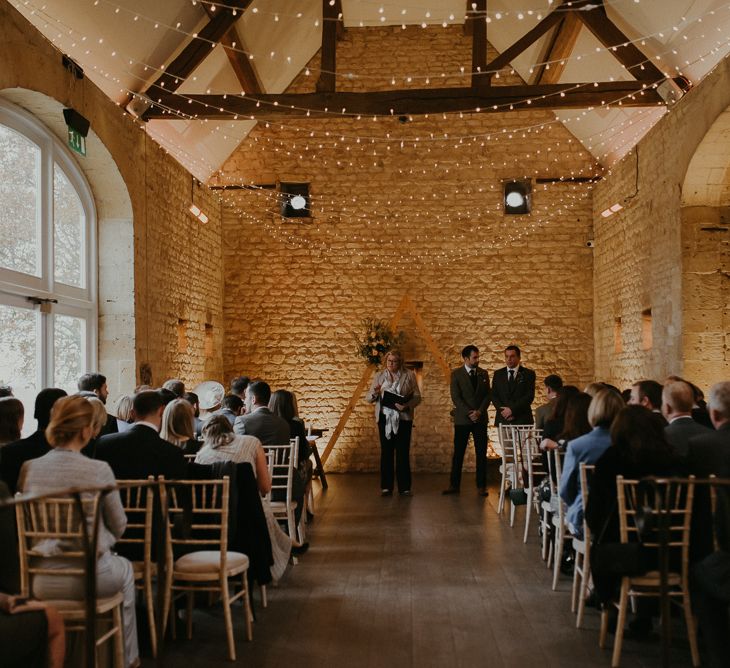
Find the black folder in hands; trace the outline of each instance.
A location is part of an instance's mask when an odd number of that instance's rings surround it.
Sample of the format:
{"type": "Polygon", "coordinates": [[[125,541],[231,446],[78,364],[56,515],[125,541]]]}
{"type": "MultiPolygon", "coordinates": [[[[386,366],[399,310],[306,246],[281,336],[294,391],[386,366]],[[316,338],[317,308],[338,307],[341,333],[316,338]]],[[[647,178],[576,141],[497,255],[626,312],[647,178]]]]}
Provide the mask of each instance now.
{"type": "Polygon", "coordinates": [[[383,394],[381,401],[381,407],[384,407],[396,410],[395,404],[405,405],[409,402],[412,397],[412,394],[406,397],[386,390],[383,394]]]}

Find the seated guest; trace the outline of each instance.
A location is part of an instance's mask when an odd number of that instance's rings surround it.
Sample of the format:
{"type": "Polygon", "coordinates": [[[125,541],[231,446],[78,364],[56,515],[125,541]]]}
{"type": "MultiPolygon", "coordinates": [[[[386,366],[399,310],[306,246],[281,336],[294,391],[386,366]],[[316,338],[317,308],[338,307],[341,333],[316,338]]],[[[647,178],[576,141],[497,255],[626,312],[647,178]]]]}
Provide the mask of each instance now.
{"type": "Polygon", "coordinates": [[[185,385],[181,380],[177,379],[168,379],[162,386],[162,388],[171,392],[178,398],[182,398],[185,393],[185,385]]]}
{"type": "Polygon", "coordinates": [[[178,398],[178,395],[166,388],[163,387],[156,390],[160,396],[165,406],[173,401],[178,398]]]}
{"type": "Polygon", "coordinates": [[[659,416],[662,423],[666,426],[666,421],[661,412],[663,386],[655,380],[643,380],[632,384],[630,396],[628,403],[630,405],[641,405],[659,416]]]}
{"type": "Polygon", "coordinates": [[[201,446],[194,437],[194,414],[192,405],[184,399],[177,399],[166,405],[163,414],[160,435],[162,439],[182,449],[185,454],[195,454],[201,446]]]}
{"type": "Polygon", "coordinates": [[[568,443],[573,440],[590,432],[592,428],[588,419],[588,412],[592,397],[585,392],[579,392],[569,396],[565,410],[563,425],[563,429],[558,435],[558,442],[562,451],[566,448],[568,443]]]}
{"type": "Polygon", "coordinates": [[[248,376],[239,376],[232,379],[230,387],[230,394],[233,394],[237,396],[243,401],[245,401],[245,393],[246,389],[251,382],[248,376]]]}
{"type": "Polygon", "coordinates": [[[38,421],[38,430],[28,437],[6,445],[0,451],[0,478],[6,483],[12,494],[16,493],[16,487],[21,468],[24,462],[44,455],[51,450],[45,436],[45,430],[50,420],[50,415],[53,404],[60,398],[66,396],[66,391],[56,388],[46,388],[37,395],[35,402],[34,418],[38,421]]]}
{"type": "MultiPolygon", "coordinates": [[[[598,460],[595,465],[585,517],[594,539],[594,545],[601,543],[615,543],[620,542],[616,478],[620,474],[629,479],[640,479],[647,476],[671,476],[674,471],[674,459],[672,450],[664,435],[663,420],[642,406],[631,405],[622,409],[615,418],[611,427],[611,445],[598,460]]],[[[592,573],[598,599],[605,605],[617,598],[621,577],[597,572],[592,573]]],[[[637,612],[637,619],[629,625],[632,631],[638,635],[651,632],[651,613],[643,603],[647,599],[639,599],[640,603],[637,612]]]]}
{"type": "Polygon", "coordinates": [[[243,435],[252,435],[258,438],[264,445],[277,444],[284,444],[289,442],[290,428],[286,420],[272,413],[268,406],[271,396],[270,386],[265,381],[254,381],[246,388],[247,403],[250,402],[251,408],[247,413],[236,418],[233,429],[235,433],[243,435]]]}
{"type": "Polygon", "coordinates": [[[272,413],[286,420],[290,429],[290,438],[299,437],[298,460],[292,487],[292,498],[298,504],[295,513],[295,521],[298,526],[301,517],[305,496],[311,483],[313,469],[310,459],[312,450],[307,437],[306,430],[302,421],[298,419],[295,394],[286,390],[278,390],[273,393],[269,403],[269,407],[272,413]]]}
{"type": "Polygon", "coordinates": [[[136,420],[132,428],[125,432],[103,436],[97,444],[96,457],[110,465],[117,479],[146,479],[149,475],[156,476],[162,475],[170,479],[180,479],[185,477],[187,468],[185,458],[182,450],[159,437],[164,406],[163,399],[158,391],[147,390],[134,395],[133,406],[136,420]]]}
{"type": "Polygon", "coordinates": [[[234,394],[230,394],[223,397],[221,408],[212,413],[212,415],[222,415],[228,419],[232,426],[234,425],[236,418],[243,413],[244,402],[240,397],[234,394]]]}
{"type": "MultiPolygon", "coordinates": [[[[65,635],[63,619],[54,607],[35,600],[24,602],[15,595],[19,592],[20,578],[18,552],[16,547],[17,535],[14,509],[10,507],[0,510],[0,545],[5,546],[0,551],[0,646],[2,650],[2,667],[7,668],[63,668],[65,655],[65,635]],[[11,546],[16,549],[7,549],[11,546]]],[[[10,497],[7,486],[0,480],[0,502],[10,497]]]]}
{"type": "MultiPolygon", "coordinates": [[[[730,654],[730,636],[728,632],[730,600],[730,500],[727,487],[716,487],[716,501],[715,522],[718,549],[697,563],[692,570],[691,588],[693,607],[697,616],[698,626],[701,630],[700,640],[706,650],[708,661],[707,665],[711,668],[726,668],[730,654]]],[[[694,491],[704,487],[697,486],[694,491]]]]}
{"type": "Polygon", "coordinates": [[[9,397],[15,396],[13,394],[12,386],[11,388],[9,385],[0,385],[0,398],[9,397]]]}
{"type": "Polygon", "coordinates": [[[186,392],[182,397],[192,405],[194,412],[194,433],[196,437],[201,436],[202,432],[203,421],[200,418],[200,403],[198,395],[192,392],[186,392]]]}
{"type": "Polygon", "coordinates": [[[695,436],[699,436],[710,432],[711,430],[695,421],[692,417],[692,408],[694,404],[694,393],[690,385],[684,381],[678,380],[666,383],[662,392],[662,412],[668,423],[665,429],[665,436],[674,449],[675,456],[681,461],[685,460],[688,453],[689,440],[695,436]]]}
{"type": "Polygon", "coordinates": [[[118,431],[121,432],[127,431],[131,426],[134,421],[133,406],[133,395],[122,395],[117,402],[116,411],[117,423],[118,431]]]}
{"type": "Polygon", "coordinates": [[[564,460],[560,485],[560,495],[567,505],[567,518],[573,535],[583,538],[583,509],[580,482],[580,463],[594,464],[604,453],[611,443],[610,428],[614,418],[625,405],[619,393],[606,389],[601,389],[590,402],[587,418],[593,430],[568,442],[564,460]]]}
{"type": "MultiPolygon", "coordinates": [[[[271,480],[264,451],[258,438],[248,435],[235,435],[229,422],[223,415],[209,417],[203,428],[204,443],[195,460],[195,464],[211,465],[218,462],[249,463],[253,469],[261,496],[265,497],[271,490],[271,480]]],[[[285,571],[292,549],[292,540],[281,528],[275,518],[267,498],[263,498],[262,501],[271,543],[274,562],[271,568],[271,575],[274,581],[279,580],[285,571]]]]}
{"type": "Polygon", "coordinates": [[[544,380],[545,394],[548,402],[538,407],[535,411],[535,425],[536,429],[544,429],[545,423],[552,413],[558,395],[558,391],[562,388],[563,382],[560,376],[555,374],[549,374],[544,380]]]}
{"type": "Polygon", "coordinates": [[[81,453],[91,458],[95,458],[95,454],[97,441],[107,421],[107,413],[104,405],[97,397],[86,397],[86,399],[91,405],[93,410],[92,421],[92,434],[88,443],[81,453]]]}
{"type": "Polygon", "coordinates": [[[0,447],[20,439],[24,421],[24,408],[22,402],[15,397],[9,396],[0,398],[0,447]]]}
{"type": "MultiPolygon", "coordinates": [[[[77,385],[80,394],[88,396],[94,395],[104,404],[106,404],[109,392],[106,377],[99,373],[94,372],[82,375],[79,379],[77,385]]],[[[112,415],[108,415],[107,420],[102,430],[101,435],[105,435],[111,433],[116,433],[118,430],[116,417],[112,415]]]]}
{"type": "Polygon", "coordinates": [[[577,395],[579,391],[577,387],[570,385],[565,385],[557,391],[557,396],[551,415],[545,420],[543,431],[543,439],[540,445],[541,450],[554,449],[558,447],[559,434],[563,431],[565,414],[569,400],[572,396],[577,395]]]}
{"type": "MultiPolygon", "coordinates": [[[[715,429],[694,437],[689,441],[687,459],[687,472],[701,478],[706,478],[712,475],[722,478],[730,478],[730,380],[715,384],[710,390],[708,407],[711,420],[715,429]]],[[[705,557],[713,551],[713,532],[711,519],[712,515],[709,491],[703,486],[698,486],[695,490],[692,518],[690,554],[690,561],[694,562],[705,557]]]]}
{"type": "MultiPolygon", "coordinates": [[[[53,449],[42,457],[24,463],[18,486],[24,493],[39,494],[59,492],[71,487],[101,487],[115,484],[113,472],[106,463],[90,459],[80,454],[92,435],[93,408],[85,398],[78,396],[60,398],[53,407],[50,422],[46,430],[47,439],[53,449]]],[[[135,611],[135,594],[133,570],[130,562],[112,552],[113,545],[124,533],[127,520],[118,492],[114,491],[103,496],[97,547],[97,592],[99,597],[110,597],[121,591],[124,597],[123,607],[125,662],[126,667],[139,665],[135,611]]],[[[76,576],[62,577],[38,574],[32,582],[32,592],[41,599],[83,599],[85,587],[82,578],[76,576]]],[[[52,569],[78,567],[78,559],[63,558],[64,545],[45,545],[48,556],[43,558],[42,566],[52,569]]],[[[85,506],[89,525],[94,521],[92,506],[85,506]]]]}

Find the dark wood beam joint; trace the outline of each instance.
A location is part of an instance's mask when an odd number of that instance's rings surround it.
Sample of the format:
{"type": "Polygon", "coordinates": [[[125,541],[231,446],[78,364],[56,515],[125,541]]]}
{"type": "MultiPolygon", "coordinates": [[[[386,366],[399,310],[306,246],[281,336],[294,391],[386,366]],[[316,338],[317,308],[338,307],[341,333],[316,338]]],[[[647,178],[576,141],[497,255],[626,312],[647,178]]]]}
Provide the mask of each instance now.
{"type": "Polygon", "coordinates": [[[472,26],[471,30],[472,34],[472,68],[471,85],[474,88],[490,84],[490,77],[486,74],[487,66],[487,35],[486,10],[487,4],[486,0],[472,0],[470,7],[470,11],[467,15],[467,20],[471,22],[472,26]]]}
{"type": "Polygon", "coordinates": [[[153,100],[154,106],[148,113],[149,118],[177,119],[181,118],[243,120],[280,120],[288,118],[339,118],[331,112],[345,109],[346,114],[368,116],[391,116],[465,112],[505,113],[516,110],[589,108],[620,104],[625,107],[648,107],[664,103],[653,85],[646,82],[630,81],[615,81],[602,83],[499,86],[480,88],[434,88],[364,93],[340,92],[296,94],[269,94],[250,97],[213,95],[181,95],[166,93],[153,100]]]}
{"type": "Polygon", "coordinates": [[[319,93],[334,92],[336,87],[336,58],[337,26],[341,21],[341,13],[338,9],[336,1],[322,0],[323,13],[322,30],[322,42],[320,54],[320,74],[315,88],[319,93]]]}

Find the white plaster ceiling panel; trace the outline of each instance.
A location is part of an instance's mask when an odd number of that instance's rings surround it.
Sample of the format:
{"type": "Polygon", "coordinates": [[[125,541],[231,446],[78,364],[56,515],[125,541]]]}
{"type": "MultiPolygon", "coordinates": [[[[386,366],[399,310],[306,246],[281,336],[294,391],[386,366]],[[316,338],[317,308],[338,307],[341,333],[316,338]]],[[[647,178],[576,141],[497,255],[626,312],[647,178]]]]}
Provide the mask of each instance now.
{"type": "Polygon", "coordinates": [[[13,3],[19,11],[64,53],[69,55],[79,63],[91,80],[113,100],[121,102],[126,99],[128,90],[139,91],[158,76],[156,69],[167,64],[188,39],[186,35],[199,29],[206,19],[202,8],[184,0],[165,0],[153,3],[143,0],[100,0],[97,5],[91,0],[45,0],[37,2],[13,3]]]}
{"type": "Polygon", "coordinates": [[[247,53],[254,56],[251,62],[266,93],[282,93],[321,47],[321,33],[322,5],[321,0],[286,0],[274,3],[264,0],[257,0],[247,10],[238,23],[238,30],[247,53]]]}

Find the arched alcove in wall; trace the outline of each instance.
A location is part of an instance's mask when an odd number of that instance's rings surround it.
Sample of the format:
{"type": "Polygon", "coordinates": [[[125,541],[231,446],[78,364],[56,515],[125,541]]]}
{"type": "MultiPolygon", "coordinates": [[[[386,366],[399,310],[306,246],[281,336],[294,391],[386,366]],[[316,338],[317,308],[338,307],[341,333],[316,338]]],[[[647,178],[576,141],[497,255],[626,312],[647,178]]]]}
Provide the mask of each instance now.
{"type": "Polygon", "coordinates": [[[682,340],[684,375],[703,386],[729,378],[730,371],[730,264],[730,106],[718,116],[699,145],[689,164],[682,188],[682,257],[683,333],[682,340]]]}
{"type": "MultiPolygon", "coordinates": [[[[107,376],[113,394],[135,385],[134,241],[132,204],[126,185],[112,156],[92,128],[87,138],[87,155],[76,160],[92,191],[97,219],[98,269],[98,370],[107,376]]],[[[62,113],[63,104],[40,92],[19,88],[0,89],[1,97],[32,114],[65,144],[67,140],[67,130],[62,113]]]]}

